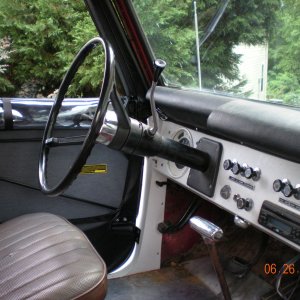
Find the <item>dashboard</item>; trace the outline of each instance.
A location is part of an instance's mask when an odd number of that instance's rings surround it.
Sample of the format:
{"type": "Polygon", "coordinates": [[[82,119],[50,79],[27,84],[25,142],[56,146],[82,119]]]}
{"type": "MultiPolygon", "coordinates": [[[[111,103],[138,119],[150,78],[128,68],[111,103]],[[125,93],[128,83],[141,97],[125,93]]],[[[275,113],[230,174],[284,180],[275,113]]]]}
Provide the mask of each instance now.
{"type": "MultiPolygon", "coordinates": [[[[246,129],[241,129],[242,133],[238,143],[236,140],[237,132],[240,128],[230,131],[223,119],[219,131],[210,129],[217,126],[217,122],[210,126],[212,115],[220,113],[220,106],[215,104],[206,111],[200,110],[198,124],[202,122],[202,128],[191,127],[190,123],[195,114],[189,118],[185,125],[184,119],[179,121],[169,120],[161,121],[160,133],[164,136],[195,148],[203,147],[203,142],[212,144],[207,151],[210,155],[213,167],[213,174],[208,170],[198,177],[200,172],[166,160],[156,157],[152,159],[154,168],[166,177],[234,215],[235,221],[242,227],[250,224],[287,244],[296,250],[300,250],[300,187],[299,162],[293,160],[293,155],[297,156],[294,149],[290,149],[289,159],[282,154],[287,152],[288,145],[284,144],[284,151],[277,145],[278,139],[281,143],[280,137],[269,142],[275,146],[269,145],[264,150],[260,144],[264,134],[271,134],[268,130],[258,133],[258,138],[251,148],[247,143],[249,137],[245,131],[249,129],[249,123],[256,122],[255,118],[250,120],[246,119],[246,129]],[[222,130],[228,134],[221,135],[222,130]]],[[[172,115],[172,109],[168,110],[167,106],[163,106],[165,115],[172,115]]],[[[256,128],[252,128],[251,133],[261,129],[261,123],[256,128]]],[[[231,118],[230,122],[234,124],[235,120],[231,118]]],[[[227,98],[224,105],[228,106],[227,98]]],[[[240,120],[235,123],[237,127],[240,120]]]]}

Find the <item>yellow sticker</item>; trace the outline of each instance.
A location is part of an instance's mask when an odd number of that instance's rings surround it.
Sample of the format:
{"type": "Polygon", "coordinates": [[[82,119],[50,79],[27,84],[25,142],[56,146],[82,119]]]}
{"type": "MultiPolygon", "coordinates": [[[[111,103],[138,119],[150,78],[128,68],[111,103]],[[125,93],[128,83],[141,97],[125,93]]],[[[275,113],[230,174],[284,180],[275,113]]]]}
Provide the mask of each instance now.
{"type": "Polygon", "coordinates": [[[105,164],[97,164],[93,165],[84,165],[81,170],[80,174],[96,174],[107,173],[107,165],[105,164]]]}

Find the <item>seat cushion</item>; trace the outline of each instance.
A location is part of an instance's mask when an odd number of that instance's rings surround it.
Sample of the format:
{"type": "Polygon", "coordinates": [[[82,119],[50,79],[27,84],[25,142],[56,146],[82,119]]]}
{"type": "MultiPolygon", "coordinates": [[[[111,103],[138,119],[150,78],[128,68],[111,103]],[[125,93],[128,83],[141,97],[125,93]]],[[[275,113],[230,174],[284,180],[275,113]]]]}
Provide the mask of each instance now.
{"type": "Polygon", "coordinates": [[[61,217],[46,213],[37,213],[22,216],[15,218],[0,225],[0,299],[61,299],[104,299],[106,292],[106,267],[103,261],[86,237],[79,229],[61,217]]]}

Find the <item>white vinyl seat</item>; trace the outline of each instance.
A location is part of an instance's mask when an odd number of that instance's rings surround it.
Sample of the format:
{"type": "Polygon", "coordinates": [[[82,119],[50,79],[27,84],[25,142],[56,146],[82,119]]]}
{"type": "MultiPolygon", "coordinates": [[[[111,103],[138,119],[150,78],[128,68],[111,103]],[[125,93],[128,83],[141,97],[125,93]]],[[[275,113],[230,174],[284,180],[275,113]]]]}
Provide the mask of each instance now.
{"type": "Polygon", "coordinates": [[[107,282],[107,273],[105,264],[84,234],[76,227],[63,218],[47,213],[36,213],[21,216],[6,222],[0,225],[0,299],[11,299],[15,300],[20,299],[57,299],[61,300],[68,299],[104,299],[106,294],[107,282]]]}

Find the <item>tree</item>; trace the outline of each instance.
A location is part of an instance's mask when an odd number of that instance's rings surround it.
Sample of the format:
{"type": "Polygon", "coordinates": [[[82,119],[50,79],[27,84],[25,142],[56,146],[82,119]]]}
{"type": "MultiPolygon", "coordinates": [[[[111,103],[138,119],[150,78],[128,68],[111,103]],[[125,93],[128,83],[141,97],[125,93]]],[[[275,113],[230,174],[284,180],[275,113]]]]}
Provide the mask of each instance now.
{"type": "MultiPolygon", "coordinates": [[[[67,0],[37,0],[33,1],[27,0],[22,1],[14,0],[1,0],[0,5],[0,36],[9,36],[14,51],[9,59],[10,67],[6,74],[6,85],[0,85],[0,92],[6,95],[8,86],[10,86],[9,94],[13,96],[24,83],[31,83],[36,85],[37,92],[46,95],[58,88],[60,82],[65,72],[69,66],[74,56],[83,44],[91,38],[97,35],[97,33],[89,15],[82,1],[78,0],[73,1],[67,0]]],[[[95,80],[90,77],[95,73],[82,71],[77,80],[78,82],[82,81],[88,83],[86,89],[93,89],[95,85],[95,80]]],[[[97,78],[101,78],[101,74],[98,70],[97,78]]]]}
{"type": "Polygon", "coordinates": [[[5,39],[0,39],[0,73],[4,73],[6,71],[7,65],[6,66],[5,62],[9,57],[9,49],[8,51],[9,46],[9,42],[5,39]]]}
{"type": "Polygon", "coordinates": [[[8,39],[7,38],[3,38],[1,39],[0,40],[0,86],[4,87],[3,88],[3,90],[8,90],[12,88],[12,87],[9,81],[5,78],[4,73],[7,71],[8,65],[6,62],[8,61],[11,51],[10,50],[10,43],[8,39]]]}
{"type": "MultiPolygon", "coordinates": [[[[239,56],[233,50],[235,46],[241,43],[254,45],[266,43],[271,33],[276,17],[275,13],[280,5],[279,0],[251,0],[247,1],[231,0],[214,32],[200,48],[202,81],[204,88],[213,89],[227,89],[229,85],[224,83],[239,81],[238,86],[242,80],[239,76],[238,68],[239,56]]],[[[133,0],[136,9],[156,56],[166,60],[168,65],[165,72],[167,78],[173,83],[177,83],[181,86],[197,86],[197,81],[196,67],[194,63],[196,50],[192,0],[177,1],[171,0],[133,0]]],[[[221,2],[220,0],[197,1],[200,36],[204,33],[208,24],[214,15],[221,2]]],[[[238,87],[234,84],[233,88],[238,87]]]]}
{"type": "Polygon", "coordinates": [[[299,17],[300,13],[300,2],[296,1],[286,0],[282,2],[282,7],[277,13],[277,26],[270,40],[269,55],[269,75],[268,98],[274,98],[283,100],[285,103],[300,106],[300,25],[300,21],[299,17]]]}
{"type": "MultiPolygon", "coordinates": [[[[8,62],[10,66],[5,74],[1,76],[0,93],[6,95],[14,96],[25,82],[34,84],[37,92],[47,95],[57,88],[74,55],[85,42],[98,34],[94,26],[82,0],[37,0],[33,1],[1,0],[0,5],[0,36],[9,36],[13,52],[8,62]]],[[[253,45],[266,43],[272,38],[270,43],[275,43],[275,32],[281,31],[287,35],[280,40],[280,47],[274,52],[270,51],[271,60],[269,77],[271,80],[270,97],[284,97],[286,90],[280,92],[280,83],[289,84],[291,92],[288,97],[297,92],[298,81],[300,77],[296,70],[290,75],[289,68],[295,69],[299,63],[299,48],[297,42],[299,37],[287,37],[294,27],[299,27],[299,1],[295,3],[291,0],[284,1],[293,13],[290,17],[278,13],[280,6],[280,0],[250,0],[246,1],[230,0],[222,18],[212,34],[200,48],[202,81],[203,88],[239,92],[245,81],[239,76],[238,65],[241,57],[234,52],[234,47],[241,43],[253,45]],[[277,66],[272,62],[279,60],[283,62],[277,66]],[[288,43],[292,43],[294,47],[289,49],[288,43]],[[287,63],[287,57],[295,57],[287,63]],[[279,29],[277,26],[280,18],[279,29]]],[[[195,62],[196,48],[192,0],[132,0],[136,9],[144,29],[157,57],[165,59],[168,65],[165,72],[167,80],[182,86],[197,87],[197,70],[195,62]]],[[[99,85],[99,81],[102,77],[102,54],[88,59],[86,68],[80,69],[71,90],[81,94],[90,95],[99,85]],[[84,90],[79,88],[80,84],[85,84],[84,90]]],[[[197,0],[200,39],[220,5],[221,0],[197,0]]]]}

